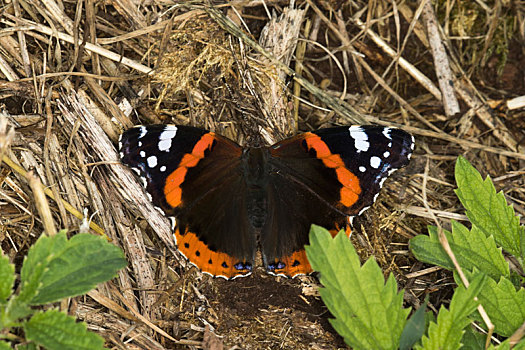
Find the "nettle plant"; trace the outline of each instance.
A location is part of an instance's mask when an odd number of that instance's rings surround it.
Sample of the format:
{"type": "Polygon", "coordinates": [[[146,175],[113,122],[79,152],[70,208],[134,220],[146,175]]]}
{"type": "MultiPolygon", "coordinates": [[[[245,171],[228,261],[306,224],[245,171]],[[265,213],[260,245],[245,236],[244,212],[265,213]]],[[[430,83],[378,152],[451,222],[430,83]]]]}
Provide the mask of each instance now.
{"type": "Polygon", "coordinates": [[[477,170],[471,166],[465,158],[461,157],[456,162],[455,175],[457,186],[456,194],[464,207],[471,224],[471,229],[456,221],[451,221],[452,232],[442,230],[461,269],[469,282],[468,289],[464,286],[451,259],[440,242],[437,226],[428,226],[429,235],[418,235],[410,241],[410,249],[418,260],[452,270],[457,284],[448,308],[441,306],[436,318],[431,312],[425,312],[426,302],[407,320],[411,308],[403,308],[403,290],[399,291],[392,273],[385,282],[383,273],[373,258],[361,265],[359,258],[353,246],[344,233],[340,233],[333,239],[327,230],[313,225],[310,235],[310,246],[306,247],[308,259],[315,270],[320,272],[320,280],[324,287],[320,291],[321,297],[335,318],[331,320],[333,326],[353,349],[458,349],[462,347],[473,349],[525,349],[525,341],[521,340],[525,323],[525,291],[523,287],[523,267],[525,252],[525,228],[520,224],[512,206],[508,206],[502,192],[497,193],[490,178],[483,179],[477,170]],[[478,311],[480,304],[494,326],[494,332],[499,340],[487,339],[487,334],[479,330],[487,327],[478,311]],[[514,268],[509,267],[509,260],[514,268]]]}
{"type": "Polygon", "coordinates": [[[81,295],[92,289],[99,283],[107,281],[116,276],[117,272],[127,264],[121,249],[110,243],[104,238],[86,233],[80,233],[68,239],[64,230],[53,236],[41,236],[29,250],[21,269],[17,294],[13,290],[16,279],[14,266],[7,257],[0,254],[0,350],[9,349],[14,345],[18,349],[37,349],[41,347],[48,349],[103,349],[104,339],[98,335],[88,331],[85,322],[76,322],[75,318],[47,305],[65,298],[81,295]],[[22,328],[25,338],[12,333],[12,328],[22,328]]]}

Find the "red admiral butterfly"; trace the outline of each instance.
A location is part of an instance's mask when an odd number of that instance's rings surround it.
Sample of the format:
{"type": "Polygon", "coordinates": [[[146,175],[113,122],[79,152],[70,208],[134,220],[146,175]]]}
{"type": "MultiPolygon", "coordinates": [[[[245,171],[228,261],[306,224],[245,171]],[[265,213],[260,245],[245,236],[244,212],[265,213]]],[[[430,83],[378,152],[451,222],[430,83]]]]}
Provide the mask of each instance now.
{"type": "Polygon", "coordinates": [[[396,170],[407,165],[414,148],[414,138],[403,130],[373,126],[357,126],[328,128],[301,134],[268,147],[244,148],[224,137],[202,129],[186,126],[165,125],[136,126],[122,134],[119,144],[121,161],[136,171],[143,179],[144,185],[154,204],[173,220],[176,243],[180,252],[193,264],[209,275],[231,278],[246,276],[251,273],[257,250],[261,251],[264,265],[268,273],[291,277],[312,272],[303,247],[308,241],[309,228],[312,223],[328,228],[343,227],[347,219],[364,211],[376,200],[379,191],[387,177],[396,170]]]}

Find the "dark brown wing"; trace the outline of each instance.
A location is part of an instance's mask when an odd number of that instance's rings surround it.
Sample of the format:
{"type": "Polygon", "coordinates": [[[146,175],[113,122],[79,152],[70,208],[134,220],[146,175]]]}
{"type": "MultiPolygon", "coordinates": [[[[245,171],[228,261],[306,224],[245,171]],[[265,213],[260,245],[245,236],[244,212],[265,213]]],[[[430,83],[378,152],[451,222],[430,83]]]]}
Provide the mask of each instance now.
{"type": "Polygon", "coordinates": [[[125,132],[120,141],[120,149],[122,162],[136,170],[141,177],[153,203],[171,217],[175,217],[177,222],[175,236],[179,250],[194,264],[204,271],[214,275],[230,278],[250,274],[256,249],[256,236],[248,220],[246,209],[246,195],[245,182],[239,165],[242,149],[232,141],[208,131],[192,127],[169,125],[136,126],[125,132]]]}
{"type": "Polygon", "coordinates": [[[329,228],[342,227],[348,216],[358,215],[375,201],[385,179],[394,171],[407,165],[414,147],[414,138],[403,130],[371,126],[352,126],[323,129],[310,133],[306,133],[283,141],[271,147],[269,163],[270,175],[268,190],[268,214],[266,223],[261,234],[261,244],[266,267],[269,272],[291,276],[302,273],[308,273],[310,266],[299,258],[290,259],[290,256],[302,257],[304,246],[308,241],[308,234],[311,223],[329,228]]]}

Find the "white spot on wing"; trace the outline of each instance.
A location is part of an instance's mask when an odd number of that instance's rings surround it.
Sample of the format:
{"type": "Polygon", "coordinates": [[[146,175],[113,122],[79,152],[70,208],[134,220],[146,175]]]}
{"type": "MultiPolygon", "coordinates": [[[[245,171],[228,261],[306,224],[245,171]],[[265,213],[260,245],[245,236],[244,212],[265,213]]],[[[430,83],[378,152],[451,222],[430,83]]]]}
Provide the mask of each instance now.
{"type": "Polygon", "coordinates": [[[351,126],[349,129],[350,136],[354,139],[354,145],[358,152],[364,151],[362,152],[365,152],[369,150],[370,144],[368,141],[368,136],[361,126],[351,126]]]}
{"type": "MultiPolygon", "coordinates": [[[[169,217],[169,218],[171,225],[171,229],[174,230],[175,230],[176,224],[177,222],[175,217],[169,217]]],[[[176,242],[176,236],[175,238],[175,244],[176,242]]]]}
{"type": "Polygon", "coordinates": [[[378,169],[381,163],[381,159],[380,158],[376,156],[372,156],[370,159],[370,164],[372,168],[378,169]]]}
{"type": "Polygon", "coordinates": [[[142,158],[146,157],[146,155],[145,151],[140,151],[139,154],[142,158]]]}
{"type": "MultiPolygon", "coordinates": [[[[163,134],[167,133],[169,134],[166,134],[166,137],[171,139],[171,138],[175,137],[177,130],[177,126],[170,124],[165,126],[163,134]]],[[[163,139],[162,135],[161,134],[161,139],[163,139]]]]}
{"type": "Polygon", "coordinates": [[[150,168],[154,168],[157,164],[157,157],[155,156],[151,156],[147,158],[147,163],[150,168]]]}
{"type": "Polygon", "coordinates": [[[140,140],[138,143],[138,147],[142,147],[142,143],[140,140]]]}
{"type": "Polygon", "coordinates": [[[166,166],[161,166],[159,170],[162,172],[164,172],[166,170],[166,166]]]}
{"type": "Polygon", "coordinates": [[[140,133],[138,138],[140,139],[144,137],[147,133],[147,128],[144,126],[140,126],[140,133]]]}
{"type": "Polygon", "coordinates": [[[170,148],[171,148],[172,140],[170,139],[164,139],[166,140],[162,140],[158,143],[158,147],[159,151],[164,151],[169,152],[170,148]]]}
{"type": "Polygon", "coordinates": [[[388,158],[390,156],[390,152],[389,151],[385,151],[383,155],[384,158],[388,158]]]}
{"type": "Polygon", "coordinates": [[[361,172],[366,172],[366,167],[362,166],[360,166],[359,169],[361,172]]]}
{"type": "Polygon", "coordinates": [[[391,140],[392,139],[391,136],[391,129],[389,128],[384,128],[383,130],[383,134],[386,138],[391,140]]]}
{"type": "Polygon", "coordinates": [[[177,127],[173,125],[167,125],[162,133],[161,133],[159,138],[160,140],[158,147],[160,151],[164,151],[168,152],[170,149],[172,144],[172,140],[176,135],[177,131],[177,127]]]}

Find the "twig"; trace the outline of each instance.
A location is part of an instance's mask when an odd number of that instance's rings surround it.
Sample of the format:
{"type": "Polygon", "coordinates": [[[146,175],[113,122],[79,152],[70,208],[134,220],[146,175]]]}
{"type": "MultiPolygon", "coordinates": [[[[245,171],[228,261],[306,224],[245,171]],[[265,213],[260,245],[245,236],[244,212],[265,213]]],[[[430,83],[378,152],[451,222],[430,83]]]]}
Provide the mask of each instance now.
{"type": "Polygon", "coordinates": [[[508,100],[507,103],[507,108],[510,110],[519,109],[525,107],[525,95],[508,100]]]}
{"type": "MultiPolygon", "coordinates": [[[[84,48],[89,51],[93,52],[117,62],[121,63],[140,72],[147,74],[151,74],[153,71],[152,69],[126,57],[120,55],[94,44],[86,42],[87,43],[78,43],[84,45],[84,48]]],[[[74,38],[70,35],[60,32],[54,31],[50,28],[34,22],[24,19],[12,18],[12,16],[4,13],[4,16],[9,17],[25,24],[32,25],[35,30],[50,36],[55,36],[59,39],[67,42],[73,44],[75,43],[74,38]]],[[[3,19],[0,22],[12,27],[13,24],[3,19]]],[[[31,35],[31,32],[27,33],[31,35]]]]}
{"type": "Polygon", "coordinates": [[[44,192],[42,186],[42,184],[33,171],[26,172],[26,178],[33,192],[35,203],[44,227],[44,231],[47,235],[52,236],[57,233],[52,214],[44,192]]]}
{"type": "MultiPolygon", "coordinates": [[[[31,77],[31,72],[29,56],[26,43],[24,32],[20,29],[17,33],[19,44],[19,48],[23,63],[24,71],[27,77],[31,77]]],[[[19,0],[13,0],[13,7],[16,17],[21,18],[19,0]]]]}
{"type": "Polygon", "coordinates": [[[446,115],[450,117],[460,112],[459,104],[455,96],[453,86],[454,80],[446,52],[441,40],[437,26],[435,15],[430,1],[426,0],[423,10],[423,18],[426,24],[429,43],[434,60],[434,66],[442,95],[442,102],[446,115]]]}
{"type": "MultiPolygon", "coordinates": [[[[21,167],[16,164],[10,159],[6,155],[2,159],[3,162],[11,168],[22,176],[27,177],[27,172],[21,167]]],[[[67,211],[76,217],[80,220],[84,218],[83,214],[72,206],[66,201],[62,199],[62,202],[67,211]]],[[[98,234],[105,236],[104,231],[101,227],[96,224],[92,222],[90,224],[90,228],[98,234]]],[[[55,201],[56,200],[52,192],[49,188],[46,188],[40,183],[41,188],[46,195],[55,201]]]]}
{"type": "MultiPolygon", "coordinates": [[[[399,57],[398,59],[399,65],[419,83],[426,89],[437,99],[441,101],[442,98],[440,90],[435,86],[433,82],[414,66],[405,59],[403,57],[399,57]]],[[[362,30],[366,31],[367,35],[386,53],[393,58],[397,58],[399,54],[394,50],[378,35],[357,18],[355,18],[351,21],[353,21],[356,26],[362,30]]]]}
{"type": "Polygon", "coordinates": [[[525,333],[525,322],[507,339],[509,340],[509,344],[511,348],[515,345],[519,343],[522,338],[524,337],[525,333]]]}

